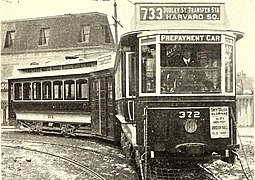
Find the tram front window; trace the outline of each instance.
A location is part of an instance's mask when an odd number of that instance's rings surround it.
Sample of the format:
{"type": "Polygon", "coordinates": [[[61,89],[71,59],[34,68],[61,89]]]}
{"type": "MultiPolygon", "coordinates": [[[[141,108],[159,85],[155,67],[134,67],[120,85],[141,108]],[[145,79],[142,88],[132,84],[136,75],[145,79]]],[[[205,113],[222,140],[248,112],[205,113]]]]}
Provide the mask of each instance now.
{"type": "Polygon", "coordinates": [[[142,64],[142,92],[145,93],[155,93],[156,91],[156,46],[155,44],[153,45],[146,45],[141,47],[141,52],[142,58],[141,56],[142,64]]]}
{"type": "Polygon", "coordinates": [[[175,94],[188,93],[215,93],[220,92],[221,86],[221,44],[194,44],[190,45],[186,44],[161,44],[161,94],[167,94],[171,93],[175,94]]]}

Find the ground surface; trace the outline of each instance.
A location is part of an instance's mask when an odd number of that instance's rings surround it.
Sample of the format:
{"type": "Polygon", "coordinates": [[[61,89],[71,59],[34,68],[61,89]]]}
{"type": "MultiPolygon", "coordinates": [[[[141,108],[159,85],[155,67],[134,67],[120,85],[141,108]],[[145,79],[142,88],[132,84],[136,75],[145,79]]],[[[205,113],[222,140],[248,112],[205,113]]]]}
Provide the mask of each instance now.
{"type": "MultiPolygon", "coordinates": [[[[101,142],[90,139],[65,138],[58,136],[53,136],[49,135],[45,136],[40,136],[36,134],[32,135],[26,132],[16,132],[8,130],[2,130],[1,140],[8,139],[25,140],[44,141],[78,146],[86,148],[88,151],[72,148],[68,148],[50,145],[22,144],[27,146],[28,145],[32,148],[51,152],[64,157],[68,157],[84,164],[100,174],[107,179],[130,179],[134,180],[139,179],[134,169],[130,164],[129,160],[125,158],[121,151],[117,146],[109,145],[105,142],[101,142]]],[[[52,157],[48,155],[43,155],[36,152],[14,149],[3,147],[1,149],[1,175],[3,180],[25,180],[29,179],[64,180],[93,179],[93,178],[73,165],[57,158],[52,157]]],[[[254,172],[255,168],[254,163],[254,138],[249,134],[241,133],[240,137],[238,141],[242,145],[238,152],[243,168],[247,175],[246,176],[251,180],[251,173],[254,180],[254,172]]],[[[246,179],[239,161],[238,161],[233,165],[228,164],[218,160],[206,166],[224,180],[241,180],[246,179]]],[[[4,140],[0,143],[4,144],[4,140]]]]}
{"type": "MultiPolygon", "coordinates": [[[[30,134],[22,132],[4,132],[2,135],[2,140],[7,139],[25,140],[44,141],[60,144],[64,144],[83,147],[88,150],[84,150],[73,148],[69,148],[51,145],[46,144],[46,145],[26,143],[11,142],[17,145],[48,152],[72,159],[90,168],[107,179],[138,179],[137,175],[133,167],[129,163],[128,159],[125,158],[120,149],[113,145],[107,145],[106,142],[98,142],[92,139],[83,139],[65,138],[58,136],[40,136],[36,134],[33,136],[30,134]]],[[[58,158],[36,152],[24,150],[2,147],[1,164],[2,167],[1,171],[2,179],[11,180],[15,179],[20,180],[34,179],[65,180],[95,179],[79,168],[58,158]]],[[[7,142],[2,141],[2,144],[9,144],[7,142]]]]}

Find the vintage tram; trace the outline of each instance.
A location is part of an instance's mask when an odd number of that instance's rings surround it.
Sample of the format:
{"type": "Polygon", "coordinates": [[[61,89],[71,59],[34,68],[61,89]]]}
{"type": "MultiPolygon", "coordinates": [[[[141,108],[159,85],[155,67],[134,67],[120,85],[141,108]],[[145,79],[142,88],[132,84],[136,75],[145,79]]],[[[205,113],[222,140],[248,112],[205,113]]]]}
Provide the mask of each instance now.
{"type": "Polygon", "coordinates": [[[225,3],[135,3],[135,12],[132,31],[122,35],[115,55],[100,57],[95,61],[81,61],[60,67],[53,65],[49,67],[32,67],[20,69],[24,74],[9,79],[9,87],[10,118],[15,119],[32,130],[40,133],[45,132],[59,132],[66,136],[84,134],[89,127],[91,135],[110,140],[119,142],[128,157],[134,157],[138,165],[146,172],[147,164],[190,164],[210,162],[214,159],[220,159],[229,163],[234,163],[234,152],[238,146],[236,140],[236,129],[235,64],[236,42],[243,37],[243,33],[229,29],[228,20],[225,13],[225,3]],[[189,54],[190,65],[178,62],[183,61],[184,54],[189,54]],[[43,72],[43,68],[52,70],[43,72]],[[39,73],[30,73],[39,69],[39,73]]]}

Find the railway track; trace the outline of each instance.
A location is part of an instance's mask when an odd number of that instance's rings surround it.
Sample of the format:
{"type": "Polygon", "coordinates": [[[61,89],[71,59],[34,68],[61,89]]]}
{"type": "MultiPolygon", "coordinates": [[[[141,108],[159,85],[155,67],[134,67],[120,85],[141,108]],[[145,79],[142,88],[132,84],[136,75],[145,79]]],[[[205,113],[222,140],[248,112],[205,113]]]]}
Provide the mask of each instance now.
{"type": "MultiPolygon", "coordinates": [[[[62,144],[60,143],[56,143],[41,141],[26,140],[22,140],[6,139],[1,139],[2,142],[13,142],[21,144],[19,143],[25,143],[40,144],[44,145],[59,146],[69,148],[73,148],[81,150],[88,151],[99,154],[101,154],[101,152],[97,150],[89,148],[82,147],[73,145],[62,144]]],[[[116,159],[116,154],[112,154],[110,153],[104,152],[105,155],[110,156],[114,156],[116,159]]]]}
{"type": "Polygon", "coordinates": [[[101,180],[105,180],[104,176],[103,178],[102,176],[91,169],[78,162],[68,158],[64,157],[51,153],[39,150],[26,147],[22,146],[14,145],[1,144],[2,147],[10,148],[19,149],[30,151],[36,152],[38,153],[47,155],[58,158],[69,163],[74,165],[79,168],[86,173],[92,176],[96,179],[101,180]]]}

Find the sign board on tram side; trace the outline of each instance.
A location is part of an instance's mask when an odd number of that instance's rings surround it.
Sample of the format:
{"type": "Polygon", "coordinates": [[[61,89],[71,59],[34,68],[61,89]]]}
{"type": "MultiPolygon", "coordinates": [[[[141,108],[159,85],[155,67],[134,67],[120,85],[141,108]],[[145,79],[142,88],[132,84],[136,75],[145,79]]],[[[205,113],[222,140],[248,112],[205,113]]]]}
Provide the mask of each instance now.
{"type": "Polygon", "coordinates": [[[160,36],[160,41],[163,42],[221,42],[221,35],[217,34],[163,34],[161,35],[160,36]]]}
{"type": "Polygon", "coordinates": [[[221,6],[198,5],[191,5],[183,6],[177,5],[165,6],[167,5],[159,6],[147,6],[143,5],[145,6],[140,6],[140,21],[168,21],[166,20],[173,21],[193,21],[200,20],[217,21],[221,20],[221,6]]]}
{"type": "Polygon", "coordinates": [[[229,138],[229,111],[227,106],[225,107],[210,107],[210,128],[211,138],[229,138]]]}

